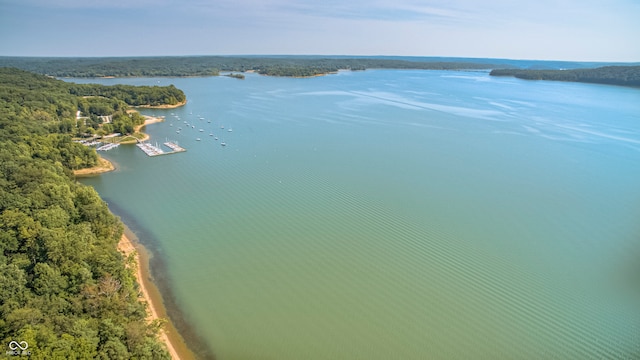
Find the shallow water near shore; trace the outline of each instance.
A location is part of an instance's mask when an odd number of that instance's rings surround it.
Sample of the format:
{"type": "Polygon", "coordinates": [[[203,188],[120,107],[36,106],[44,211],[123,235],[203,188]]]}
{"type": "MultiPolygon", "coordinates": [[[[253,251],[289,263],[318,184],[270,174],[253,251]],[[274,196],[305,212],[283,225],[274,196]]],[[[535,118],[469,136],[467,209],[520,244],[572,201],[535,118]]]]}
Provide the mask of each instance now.
{"type": "Polygon", "coordinates": [[[425,359],[638,358],[640,350],[640,90],[623,87],[496,78],[482,72],[372,70],[305,79],[278,78],[247,74],[245,81],[225,77],[158,79],[99,79],[71,81],[149,85],[173,83],[187,94],[188,104],[178,109],[140,111],[145,114],[166,116],[166,121],[146,127],[152,142],[178,141],[188,152],[150,158],[134,146],[121,146],[105,154],[119,165],[117,171],[81,181],[95,187],[151,251],[162,260],[160,289],[172,294],[171,308],[176,306],[194,334],[214,351],[217,359],[425,359]]]}

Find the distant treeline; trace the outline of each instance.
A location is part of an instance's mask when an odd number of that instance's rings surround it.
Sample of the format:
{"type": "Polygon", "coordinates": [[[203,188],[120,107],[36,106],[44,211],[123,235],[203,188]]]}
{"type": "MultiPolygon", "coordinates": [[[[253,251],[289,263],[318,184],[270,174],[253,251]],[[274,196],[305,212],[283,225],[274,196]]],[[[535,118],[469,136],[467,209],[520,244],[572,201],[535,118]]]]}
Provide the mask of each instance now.
{"type": "Polygon", "coordinates": [[[71,170],[96,165],[96,150],[72,141],[71,135],[81,126],[76,119],[76,109],[83,107],[127,106],[123,99],[96,97],[86,99],[77,95],[96,93],[113,96],[135,92],[135,88],[110,92],[97,85],[76,85],[15,69],[0,68],[0,342],[6,346],[13,341],[26,342],[33,359],[170,359],[170,355],[157,338],[161,322],[148,323],[144,304],[138,301],[140,290],[131,269],[125,265],[132,260],[123,258],[116,247],[123,231],[122,223],[113,215],[95,190],[76,181],[71,170]],[[103,99],[103,102],[84,101],[88,99],[103,99]]]}
{"type": "Polygon", "coordinates": [[[441,70],[476,69],[491,69],[497,67],[493,64],[458,61],[453,62],[441,61],[411,61],[395,59],[365,58],[323,58],[301,57],[237,57],[215,56],[196,56],[192,57],[142,57],[102,58],[44,58],[22,57],[0,57],[0,66],[14,67],[33,72],[58,77],[155,77],[188,76],[216,76],[221,72],[243,72],[251,70],[264,75],[302,77],[320,75],[335,72],[340,70],[391,69],[418,69],[441,70]]]}
{"type": "Polygon", "coordinates": [[[96,84],[69,84],[69,90],[71,94],[81,96],[96,96],[119,99],[131,106],[144,106],[175,105],[185,101],[186,97],[184,93],[173,85],[165,86],[141,86],[119,85],[107,86],[96,84]]]}
{"type": "Polygon", "coordinates": [[[490,72],[491,76],[513,76],[517,78],[531,80],[543,80],[564,81],[605,84],[640,87],[640,66],[607,66],[590,69],[554,70],[535,70],[513,69],[497,69],[490,72]]]}
{"type": "Polygon", "coordinates": [[[51,132],[77,136],[98,134],[102,135],[113,132],[132,133],[135,126],[141,124],[144,120],[139,114],[126,112],[131,106],[150,105],[174,105],[186,100],[184,93],[172,85],[166,86],[134,86],[122,85],[108,86],[96,84],[74,84],[13,68],[0,68],[0,103],[5,107],[0,109],[0,115],[4,116],[3,120],[10,120],[19,114],[39,123],[51,132]],[[110,115],[114,118],[111,123],[102,125],[101,116],[110,115]],[[81,110],[82,120],[76,119],[77,110],[81,110]]]}

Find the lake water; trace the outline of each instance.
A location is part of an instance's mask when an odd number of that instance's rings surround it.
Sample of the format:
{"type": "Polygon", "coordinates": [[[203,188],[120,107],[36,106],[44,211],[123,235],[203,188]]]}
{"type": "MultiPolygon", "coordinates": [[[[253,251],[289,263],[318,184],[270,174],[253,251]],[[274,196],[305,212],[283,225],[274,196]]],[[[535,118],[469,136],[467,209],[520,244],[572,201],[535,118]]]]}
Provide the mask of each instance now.
{"type": "Polygon", "coordinates": [[[135,146],[122,146],[105,154],[118,165],[118,171],[82,181],[93,186],[161,261],[154,271],[181,314],[192,330],[220,359],[632,359],[640,356],[640,89],[560,82],[537,82],[491,77],[485,72],[370,70],[303,79],[266,77],[248,73],[245,81],[225,77],[160,79],[98,79],[103,84],[167,85],[171,82],[186,93],[189,103],[180,109],[142,111],[146,114],[167,116],[165,122],[147,127],[153,141],[177,140],[188,152],[149,158],[135,146]]]}

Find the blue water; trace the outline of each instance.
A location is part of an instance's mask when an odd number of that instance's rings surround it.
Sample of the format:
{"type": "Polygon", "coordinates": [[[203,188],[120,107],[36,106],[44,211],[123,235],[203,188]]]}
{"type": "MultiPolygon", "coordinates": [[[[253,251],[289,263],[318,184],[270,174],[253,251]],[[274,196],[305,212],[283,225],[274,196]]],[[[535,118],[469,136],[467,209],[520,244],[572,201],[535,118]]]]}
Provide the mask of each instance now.
{"type": "Polygon", "coordinates": [[[180,109],[141,111],[146,114],[166,116],[166,122],[147,127],[153,141],[177,140],[188,152],[151,158],[133,146],[122,146],[105,154],[118,165],[118,171],[82,181],[97,189],[163,263],[161,271],[185,320],[220,359],[539,359],[640,358],[640,89],[560,82],[537,82],[491,77],[485,72],[370,70],[303,79],[266,77],[248,73],[245,81],[225,77],[158,79],[102,79],[89,82],[164,85],[172,83],[186,92],[189,103],[180,109]]]}

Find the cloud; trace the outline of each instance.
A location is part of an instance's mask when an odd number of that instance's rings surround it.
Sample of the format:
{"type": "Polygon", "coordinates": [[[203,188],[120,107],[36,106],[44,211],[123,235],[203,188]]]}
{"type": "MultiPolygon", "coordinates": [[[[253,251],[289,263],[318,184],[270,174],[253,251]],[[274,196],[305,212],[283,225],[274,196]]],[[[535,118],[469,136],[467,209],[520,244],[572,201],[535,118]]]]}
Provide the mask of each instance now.
{"type": "MultiPolygon", "coordinates": [[[[0,0],[0,42],[7,45],[1,50],[7,53],[50,53],[43,49],[62,38],[84,39],[87,43],[94,39],[119,38],[117,45],[99,47],[103,53],[141,54],[170,51],[177,54],[246,53],[292,53],[422,55],[572,59],[615,59],[637,61],[638,48],[633,41],[640,30],[636,14],[640,13],[640,3],[635,0],[611,0],[605,5],[599,0],[543,0],[535,1],[487,0],[480,2],[468,0],[327,0],[323,1],[311,0],[0,0]],[[158,48],[156,38],[172,43],[171,47],[158,48]],[[142,50],[141,43],[150,48],[142,50]]],[[[79,46],[79,51],[91,51],[79,46]]]]}
{"type": "Polygon", "coordinates": [[[142,8],[153,6],[165,6],[176,1],[171,0],[0,0],[0,4],[16,7],[29,7],[57,9],[119,9],[142,8]]]}
{"type": "Polygon", "coordinates": [[[377,20],[392,21],[410,21],[444,19],[453,19],[460,16],[463,12],[449,6],[431,5],[422,1],[400,0],[392,1],[366,1],[358,0],[348,1],[332,0],[319,2],[311,0],[297,1],[280,2],[279,7],[280,11],[288,12],[294,15],[299,15],[315,17],[377,20]]]}

